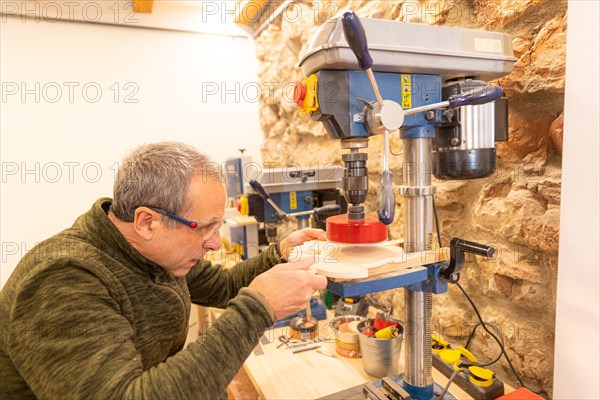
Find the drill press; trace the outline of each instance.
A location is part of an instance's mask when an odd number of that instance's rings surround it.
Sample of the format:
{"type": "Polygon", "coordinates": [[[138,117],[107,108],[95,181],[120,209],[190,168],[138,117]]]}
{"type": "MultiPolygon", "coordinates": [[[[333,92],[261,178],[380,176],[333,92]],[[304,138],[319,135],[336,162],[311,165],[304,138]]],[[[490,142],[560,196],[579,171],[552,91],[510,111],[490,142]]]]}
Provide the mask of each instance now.
{"type": "MultiPolygon", "coordinates": [[[[424,252],[433,249],[433,196],[432,173],[441,179],[473,179],[487,176],[495,170],[495,141],[507,139],[507,102],[500,87],[485,82],[509,74],[516,59],[512,53],[512,38],[506,34],[372,19],[363,19],[364,27],[353,12],[348,13],[326,22],[315,35],[300,63],[306,78],[295,87],[295,99],[304,113],[323,123],[330,137],[340,140],[342,149],[350,150],[342,158],[344,165],[343,191],[349,204],[348,214],[332,217],[327,222],[328,239],[345,243],[373,243],[387,239],[386,225],[393,221],[395,204],[392,175],[387,160],[389,135],[398,131],[404,146],[401,194],[404,211],[404,250],[409,253],[424,252]],[[377,201],[377,215],[366,214],[363,206],[368,190],[367,154],[359,151],[367,147],[369,136],[384,134],[384,156],[377,201]]],[[[448,282],[457,282],[462,264],[453,259],[451,263],[428,264],[418,268],[350,282],[330,282],[329,290],[346,297],[401,287],[405,289],[405,368],[402,387],[415,399],[433,398],[431,321],[432,295],[446,292],[448,282]]],[[[494,249],[464,240],[464,245],[454,249],[453,257],[468,252],[488,256],[493,255],[494,249]]]]}
{"type": "Polygon", "coordinates": [[[294,220],[298,229],[309,227],[309,219],[313,216],[313,222],[320,217],[338,214],[345,206],[341,200],[339,193],[342,172],[339,166],[316,167],[270,168],[265,170],[258,179],[248,179],[246,190],[249,197],[250,214],[257,217],[259,222],[264,222],[266,238],[269,243],[274,243],[279,240],[277,230],[280,223],[285,220],[294,220]]]}

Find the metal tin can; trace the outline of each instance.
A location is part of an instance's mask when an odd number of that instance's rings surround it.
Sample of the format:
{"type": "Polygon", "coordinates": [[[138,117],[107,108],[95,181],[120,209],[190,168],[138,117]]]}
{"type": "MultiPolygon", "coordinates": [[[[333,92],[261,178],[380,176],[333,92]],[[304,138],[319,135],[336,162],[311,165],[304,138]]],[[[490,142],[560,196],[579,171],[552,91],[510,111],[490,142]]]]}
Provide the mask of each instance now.
{"type": "Polygon", "coordinates": [[[307,340],[314,339],[318,337],[318,323],[317,319],[313,317],[308,320],[307,321],[305,316],[300,316],[293,318],[290,322],[290,336],[295,339],[300,340],[307,340]]]}

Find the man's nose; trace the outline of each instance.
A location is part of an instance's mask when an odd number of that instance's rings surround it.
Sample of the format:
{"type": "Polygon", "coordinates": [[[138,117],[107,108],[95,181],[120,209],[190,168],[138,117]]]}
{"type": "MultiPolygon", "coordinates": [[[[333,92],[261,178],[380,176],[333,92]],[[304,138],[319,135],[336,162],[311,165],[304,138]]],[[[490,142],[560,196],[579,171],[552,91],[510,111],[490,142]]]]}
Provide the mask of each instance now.
{"type": "Polygon", "coordinates": [[[205,239],[204,246],[205,248],[214,251],[219,250],[221,246],[221,240],[219,232],[217,231],[206,240],[205,239]]]}

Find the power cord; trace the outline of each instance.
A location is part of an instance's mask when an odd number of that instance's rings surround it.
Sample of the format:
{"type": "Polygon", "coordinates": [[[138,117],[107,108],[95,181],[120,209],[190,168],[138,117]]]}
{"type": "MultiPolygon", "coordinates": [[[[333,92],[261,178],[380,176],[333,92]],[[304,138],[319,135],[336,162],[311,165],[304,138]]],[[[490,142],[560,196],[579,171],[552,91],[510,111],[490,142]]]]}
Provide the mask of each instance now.
{"type": "MultiPolygon", "coordinates": [[[[483,325],[479,322],[473,329],[464,347],[467,349],[469,349],[472,340],[475,334],[478,327],[483,325]]],[[[483,367],[491,365],[497,362],[502,356],[502,351],[500,351],[498,355],[491,361],[484,363],[479,363],[476,365],[483,367]]],[[[502,343],[504,345],[502,334],[499,328],[495,325],[487,321],[486,324],[494,329],[502,343]]]]}
{"type": "MultiPolygon", "coordinates": [[[[477,328],[482,325],[479,323],[475,325],[470,334],[464,347],[468,349],[470,346],[472,340],[473,340],[477,328]]],[[[501,331],[500,331],[499,327],[494,324],[490,322],[486,322],[487,325],[493,328],[504,344],[501,331]]]]}
{"type": "MultiPolygon", "coordinates": [[[[467,299],[471,305],[479,320],[481,324],[484,329],[498,344],[500,346],[501,352],[505,357],[513,373],[521,386],[526,387],[522,380],[520,376],[517,372],[508,356],[502,343],[498,337],[491,332],[487,327],[480,314],[476,306],[470,297],[459,282],[457,282],[456,285],[461,291],[467,299]]],[[[490,363],[486,364],[490,366],[490,363]]]]}
{"type": "Polygon", "coordinates": [[[434,195],[431,195],[432,199],[432,206],[434,214],[435,222],[439,247],[440,249],[443,247],[442,242],[439,224],[438,214],[434,195]]]}

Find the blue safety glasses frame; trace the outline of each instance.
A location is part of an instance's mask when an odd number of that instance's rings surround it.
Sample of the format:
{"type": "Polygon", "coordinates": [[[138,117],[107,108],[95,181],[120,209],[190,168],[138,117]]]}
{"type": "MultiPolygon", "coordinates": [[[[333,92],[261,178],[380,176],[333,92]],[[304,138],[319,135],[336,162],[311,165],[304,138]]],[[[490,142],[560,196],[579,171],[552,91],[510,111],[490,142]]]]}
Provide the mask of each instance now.
{"type": "Polygon", "coordinates": [[[163,210],[162,209],[150,206],[144,206],[158,213],[174,220],[188,226],[193,229],[196,229],[198,226],[197,222],[189,220],[186,219],[175,214],[173,214],[167,211],[163,210]]]}
{"type": "Polygon", "coordinates": [[[217,233],[224,222],[224,220],[220,220],[203,226],[199,226],[197,222],[190,220],[156,207],[150,206],[138,206],[131,211],[133,211],[140,207],[145,207],[162,215],[174,220],[187,226],[193,229],[201,231],[209,230],[203,234],[203,239],[207,239],[217,233]]]}

